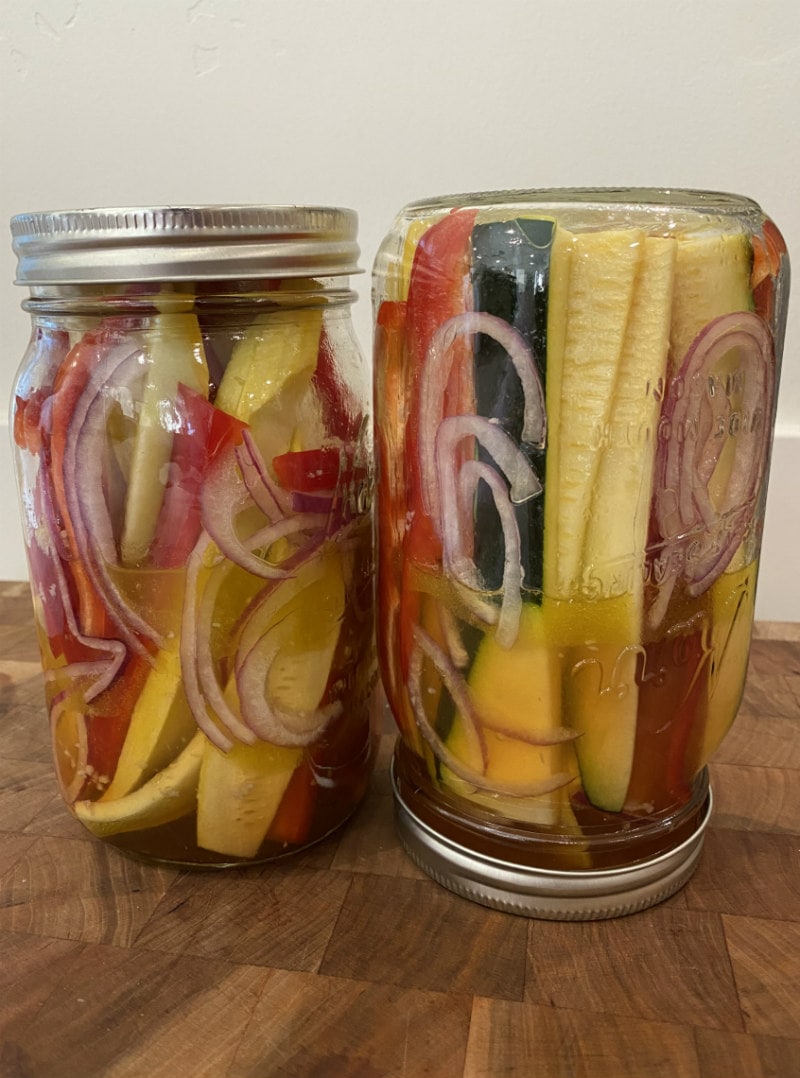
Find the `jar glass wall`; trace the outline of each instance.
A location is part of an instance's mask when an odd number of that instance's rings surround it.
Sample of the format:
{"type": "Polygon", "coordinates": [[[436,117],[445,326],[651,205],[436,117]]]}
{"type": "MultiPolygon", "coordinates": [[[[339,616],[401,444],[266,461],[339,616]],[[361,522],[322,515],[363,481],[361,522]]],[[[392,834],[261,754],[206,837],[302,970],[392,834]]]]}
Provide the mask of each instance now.
{"type": "Polygon", "coordinates": [[[780,233],[754,202],[737,196],[686,190],[566,190],[468,195],[415,204],[400,213],[376,260],[374,281],[376,450],[378,459],[378,629],[380,666],[401,737],[393,767],[402,834],[415,859],[444,882],[479,900],[549,916],[600,916],[657,901],[682,883],[697,854],[709,807],[705,765],[729,728],[740,702],[746,672],[788,290],[788,258],[780,233]],[[615,872],[663,858],[688,842],[683,866],[627,903],[615,872]],[[543,900],[552,871],[566,875],[560,899],[543,900]],[[531,869],[527,882],[508,883],[508,867],[531,869]],[[587,879],[606,874],[592,901],[586,900],[587,879]]]}
{"type": "Polygon", "coordinates": [[[48,215],[38,229],[22,218],[17,239],[22,281],[29,284],[33,334],[14,389],[13,422],[25,533],[58,780],[70,810],[95,835],[140,856],[182,864],[227,865],[268,859],[306,847],[348,818],[364,793],[374,755],[370,379],[351,327],[349,286],[354,224],[346,215],[325,235],[310,211],[285,211],[295,235],[287,240],[279,227],[281,210],[252,208],[253,229],[242,226],[242,212],[183,210],[180,239],[151,217],[48,215]],[[125,246],[161,244],[155,264],[125,246]],[[256,226],[261,275],[247,262],[256,226]],[[311,244],[338,248],[309,258],[311,244]],[[82,249],[81,221],[94,240],[82,249]]]}

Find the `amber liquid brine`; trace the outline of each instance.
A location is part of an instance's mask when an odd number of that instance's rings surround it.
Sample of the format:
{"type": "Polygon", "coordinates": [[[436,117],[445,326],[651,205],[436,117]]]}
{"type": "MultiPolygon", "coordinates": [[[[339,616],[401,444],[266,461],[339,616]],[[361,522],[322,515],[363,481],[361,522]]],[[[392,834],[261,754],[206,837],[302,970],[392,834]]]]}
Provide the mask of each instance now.
{"type": "Polygon", "coordinates": [[[603,204],[459,202],[409,207],[378,256],[376,275],[376,407],[378,467],[379,657],[389,702],[402,734],[394,765],[399,792],[415,814],[440,832],[486,852],[515,849],[518,860],[579,870],[615,866],[673,845],[700,818],[704,767],[731,725],[741,699],[748,661],[783,318],[776,298],[788,268],[783,240],[753,204],[722,196],[713,204],[687,197],[676,206],[603,204]]]}
{"type": "Polygon", "coordinates": [[[36,315],[29,357],[16,386],[14,420],[27,546],[58,780],[67,805],[92,833],[136,855],[187,865],[243,864],[289,854],[327,835],[350,815],[365,792],[375,749],[371,504],[372,465],[368,386],[344,311],[316,281],[302,280],[191,288],[114,286],[48,296],[50,313],[36,315]]]}

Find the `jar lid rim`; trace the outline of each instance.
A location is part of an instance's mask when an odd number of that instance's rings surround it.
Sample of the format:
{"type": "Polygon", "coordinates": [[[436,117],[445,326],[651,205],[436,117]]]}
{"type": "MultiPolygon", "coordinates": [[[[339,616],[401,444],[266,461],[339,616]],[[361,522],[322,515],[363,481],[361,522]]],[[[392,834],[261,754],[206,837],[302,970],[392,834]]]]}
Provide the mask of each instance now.
{"type": "Polygon", "coordinates": [[[634,186],[600,186],[596,187],[563,187],[477,191],[443,195],[415,200],[406,205],[405,212],[429,211],[435,208],[457,208],[508,203],[513,205],[527,202],[551,205],[581,203],[617,205],[633,205],[698,210],[703,212],[742,213],[763,212],[757,202],[745,195],[724,191],[695,188],[634,186]]]}
{"type": "Polygon", "coordinates": [[[16,284],[72,284],[104,282],[229,279],[247,277],[326,277],[358,273],[357,212],[345,208],[311,205],[219,205],[96,208],[22,213],[11,218],[12,245],[18,259],[16,284]]]}

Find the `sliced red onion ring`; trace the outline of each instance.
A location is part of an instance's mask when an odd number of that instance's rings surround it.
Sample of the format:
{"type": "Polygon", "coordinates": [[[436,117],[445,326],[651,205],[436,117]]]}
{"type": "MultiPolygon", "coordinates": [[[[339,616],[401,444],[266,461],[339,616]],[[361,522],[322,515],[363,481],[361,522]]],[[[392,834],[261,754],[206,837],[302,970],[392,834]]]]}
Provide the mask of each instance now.
{"type": "MultiPolygon", "coordinates": [[[[95,678],[83,694],[86,704],[102,693],[113,682],[125,659],[127,652],[123,641],[87,636],[80,630],[74,610],[68,584],[64,574],[57,546],[51,531],[52,508],[41,513],[41,524],[33,538],[48,559],[55,576],[55,583],[64,613],[67,628],[75,640],[89,650],[104,653],[108,658],[70,664],[56,671],[45,672],[45,678],[49,680],[65,676],[75,679],[86,677],[95,678]]],[[[36,488],[43,506],[50,500],[40,471],[36,488]]],[[[52,597],[42,597],[43,603],[52,597]]]]}
{"type": "Polygon", "coordinates": [[[522,607],[522,589],[523,574],[519,528],[506,485],[494,469],[484,462],[472,460],[463,465],[458,477],[457,497],[460,504],[456,507],[451,476],[440,476],[440,483],[443,496],[443,566],[446,572],[474,591],[483,591],[484,587],[473,560],[466,556],[462,548],[463,520],[466,512],[471,522],[475,495],[480,481],[485,482],[489,488],[500,519],[504,542],[504,564],[502,593],[496,632],[497,643],[504,648],[512,647],[517,638],[522,607]]]}
{"type": "Polygon", "coordinates": [[[520,554],[520,536],[512,502],[522,502],[541,493],[542,485],[524,454],[504,430],[484,417],[476,416],[447,417],[441,422],[436,438],[437,481],[441,500],[441,525],[444,570],[470,590],[481,591],[483,586],[473,560],[464,550],[464,537],[470,534],[475,493],[481,479],[488,485],[500,518],[505,543],[505,559],[501,605],[496,638],[502,647],[511,647],[517,636],[522,603],[521,591],[523,576],[520,554]],[[462,438],[473,436],[493,458],[498,468],[509,478],[510,491],[497,471],[486,462],[466,460],[456,475],[457,447],[462,438]]]}
{"type": "Polygon", "coordinates": [[[242,444],[236,448],[236,458],[246,487],[254,502],[267,518],[273,520],[292,512],[292,496],[273,480],[265,463],[250,429],[244,429],[242,444]]]}
{"type": "MultiPolygon", "coordinates": [[[[488,761],[486,747],[481,731],[480,722],[474,708],[465,680],[444,651],[424,630],[417,626],[413,632],[414,643],[419,652],[430,660],[443,682],[463,720],[464,728],[472,752],[480,757],[484,771],[488,761]]],[[[439,742],[446,752],[452,755],[433,729],[427,717],[427,712],[420,698],[420,709],[425,720],[419,729],[428,740],[424,726],[427,726],[428,732],[439,742]]],[[[418,675],[415,679],[413,664],[411,681],[414,682],[418,697],[421,689],[421,660],[418,675]]]]}
{"type": "Polygon", "coordinates": [[[211,650],[211,632],[216,604],[220,593],[227,584],[224,561],[220,563],[213,571],[203,590],[196,607],[195,625],[192,630],[195,635],[195,648],[197,679],[206,703],[231,735],[242,743],[251,744],[257,740],[254,734],[229,705],[217,675],[216,665],[211,650]]]}
{"type": "Polygon", "coordinates": [[[163,636],[124,599],[108,570],[108,566],[118,564],[117,550],[104,482],[104,456],[102,449],[105,438],[105,402],[99,398],[92,403],[83,431],[78,436],[75,458],[76,462],[76,481],[68,489],[67,500],[76,535],[91,555],[87,561],[95,586],[103,598],[112,619],[119,627],[130,647],[145,658],[151,656],[135,635],[137,633],[160,648],[166,646],[163,636]],[[79,524],[76,525],[75,507],[79,514],[79,524]]]}
{"type": "Polygon", "coordinates": [[[280,579],[287,575],[286,570],[280,566],[269,562],[253,553],[254,546],[246,542],[239,536],[236,526],[236,517],[250,502],[250,497],[241,477],[233,448],[220,455],[209,471],[201,495],[201,513],[203,526],[223,553],[233,562],[257,576],[266,579],[280,579]]]}
{"type": "Polygon", "coordinates": [[[107,401],[117,392],[128,392],[141,375],[142,352],[128,341],[116,345],[97,363],[72,411],[65,441],[63,465],[63,482],[77,549],[75,553],[80,557],[86,571],[125,643],[136,653],[151,662],[152,656],[138,637],[143,637],[163,648],[164,642],[159,633],[127,603],[108,573],[107,565],[116,563],[117,557],[110,516],[105,498],[103,479],[103,459],[107,449],[105,424],[107,401]]]}
{"type": "Polygon", "coordinates": [[[251,650],[240,665],[237,674],[237,683],[243,715],[251,729],[262,739],[277,745],[289,747],[299,747],[307,745],[320,735],[329,722],[341,713],[342,705],[340,700],[311,711],[288,710],[279,708],[270,702],[267,693],[267,686],[270,670],[280,652],[280,642],[273,626],[251,650]],[[276,637],[271,641],[267,640],[271,632],[276,637]]]}
{"type": "Polygon", "coordinates": [[[449,606],[443,603],[438,603],[437,608],[439,626],[446,642],[447,652],[451,661],[458,670],[466,669],[470,662],[470,656],[464,644],[458,629],[455,616],[449,606]]]}
{"type": "Polygon", "coordinates": [[[496,631],[496,642],[505,649],[511,648],[517,639],[522,608],[522,586],[524,573],[521,561],[521,543],[518,523],[504,482],[489,466],[482,462],[470,461],[465,464],[459,477],[459,487],[462,499],[472,506],[479,481],[484,481],[490,489],[500,520],[504,543],[504,565],[501,601],[496,631]]]}
{"type": "MultiPolygon", "coordinates": [[[[242,716],[236,713],[225,698],[210,648],[212,625],[217,600],[226,583],[223,573],[214,576],[201,588],[201,573],[211,557],[215,544],[210,535],[203,531],[187,563],[186,595],[183,609],[181,639],[181,665],[187,699],[198,727],[224,752],[229,751],[235,741],[252,744],[259,735],[247,717],[258,712],[263,703],[263,684],[259,695],[239,700],[242,716]]],[[[235,631],[238,643],[233,667],[237,672],[250,650],[257,646],[266,626],[286,601],[279,591],[280,583],[316,554],[323,540],[321,532],[317,531],[283,563],[285,576],[269,580],[262,591],[248,607],[235,631]]],[[[263,529],[244,542],[245,549],[260,544],[266,533],[271,532],[273,542],[282,533],[289,535],[296,522],[289,518],[263,529]]],[[[224,554],[219,550],[217,570],[224,564],[224,554]]],[[[342,534],[342,543],[346,546],[346,535],[342,534]]]]}
{"type": "Polygon", "coordinates": [[[308,547],[302,553],[302,562],[295,557],[293,567],[295,571],[303,567],[305,575],[302,591],[287,582],[279,583],[263,594],[251,607],[238,633],[238,646],[234,661],[242,718],[259,737],[276,744],[292,747],[307,745],[317,737],[329,722],[341,713],[341,701],[307,711],[292,711],[278,706],[268,698],[267,687],[270,670],[280,651],[280,639],[286,628],[286,621],[296,616],[298,595],[321,578],[324,567],[323,560],[309,561],[314,548],[308,547]]]}
{"type": "MultiPolygon", "coordinates": [[[[524,401],[522,440],[532,445],[543,448],[546,438],[546,416],[544,392],[534,357],[521,335],[504,320],[487,313],[466,311],[453,317],[441,325],[432,336],[420,378],[419,455],[423,505],[427,513],[436,520],[439,515],[439,499],[435,481],[435,441],[444,413],[446,391],[452,369],[454,345],[459,337],[481,333],[492,338],[506,350],[521,382],[524,401]]],[[[473,373],[470,365],[464,375],[472,386],[473,373]]]]}
{"type": "Polygon", "coordinates": [[[695,532],[701,537],[725,527],[723,539],[695,557],[686,557],[683,573],[689,595],[701,595],[723,572],[741,542],[765,472],[769,446],[774,378],[772,343],[768,328],[758,316],[750,312],[737,312],[716,318],[701,330],[686,353],[677,377],[668,388],[661,419],[670,426],[670,435],[657,463],[654,517],[663,538],[675,540],[674,546],[685,544],[695,532]],[[718,437],[714,419],[724,418],[726,428],[731,419],[729,401],[715,417],[709,388],[715,367],[731,349],[738,349],[744,369],[741,428],[737,429],[734,461],[727,482],[716,504],[712,502],[708,488],[717,467],[727,435],[724,430],[718,437]]]}
{"type": "Polygon", "coordinates": [[[457,776],[475,788],[514,797],[536,797],[552,792],[569,784],[573,777],[565,772],[559,772],[547,779],[529,783],[514,783],[491,778],[463,764],[448,748],[433,728],[427,716],[421,697],[421,677],[424,654],[422,647],[418,645],[412,652],[410,664],[408,692],[410,701],[420,732],[437,758],[457,776]]]}
{"type": "Polygon", "coordinates": [[[199,678],[199,661],[197,640],[200,630],[197,624],[197,605],[199,579],[205,556],[212,542],[207,533],[203,532],[187,562],[186,589],[182,619],[180,650],[182,680],[188,703],[198,728],[223,752],[227,752],[233,747],[234,741],[228,734],[232,734],[231,727],[226,721],[230,714],[218,715],[210,706],[203,695],[199,678]]]}
{"type": "Polygon", "coordinates": [[[458,442],[467,437],[474,437],[484,450],[490,454],[498,468],[507,478],[509,483],[509,495],[513,503],[520,504],[541,493],[542,485],[523,452],[508,434],[499,425],[484,417],[476,415],[446,417],[440,424],[435,438],[435,460],[439,479],[448,475],[455,480],[455,452],[458,442]]]}
{"type": "Polygon", "coordinates": [[[483,724],[485,729],[505,739],[535,746],[550,747],[576,740],[583,735],[578,731],[562,726],[554,727],[543,732],[525,732],[510,728],[484,719],[483,724]]]}
{"type": "MultiPolygon", "coordinates": [[[[279,540],[304,531],[317,534],[320,542],[328,522],[328,515],[324,513],[300,513],[268,524],[253,534],[246,542],[247,549],[252,550],[262,548],[267,548],[279,540]]],[[[290,574],[290,570],[285,564],[281,563],[281,573],[275,577],[281,579],[290,574]]],[[[309,540],[315,547],[320,543],[309,540]]]]}

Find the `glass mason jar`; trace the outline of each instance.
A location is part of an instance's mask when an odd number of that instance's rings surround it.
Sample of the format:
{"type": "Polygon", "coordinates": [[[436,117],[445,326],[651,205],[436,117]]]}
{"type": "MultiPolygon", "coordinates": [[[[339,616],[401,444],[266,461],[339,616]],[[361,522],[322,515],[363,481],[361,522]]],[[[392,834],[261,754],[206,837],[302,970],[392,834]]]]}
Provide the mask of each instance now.
{"type": "Polygon", "coordinates": [[[706,764],[735,718],[746,674],[789,278],[785,245],[773,223],[748,198],[704,192],[655,190],[554,190],[474,194],[412,204],[401,212],[377,256],[374,275],[379,664],[400,735],[392,769],[400,835],[412,857],[444,885],[487,904],[543,917],[590,918],[635,911],[679,889],[696,862],[711,805],[706,764]]]}
{"type": "Polygon", "coordinates": [[[220,866],[267,860],[308,846],[341,825],[363,796],[374,757],[372,694],[377,675],[373,644],[370,375],[351,328],[348,274],[357,270],[356,217],[351,211],[305,207],[196,207],[27,214],[11,221],[21,283],[29,286],[33,333],[14,388],[13,425],[24,529],[59,787],[72,812],[96,837],[145,858],[187,865],[220,866]]]}

